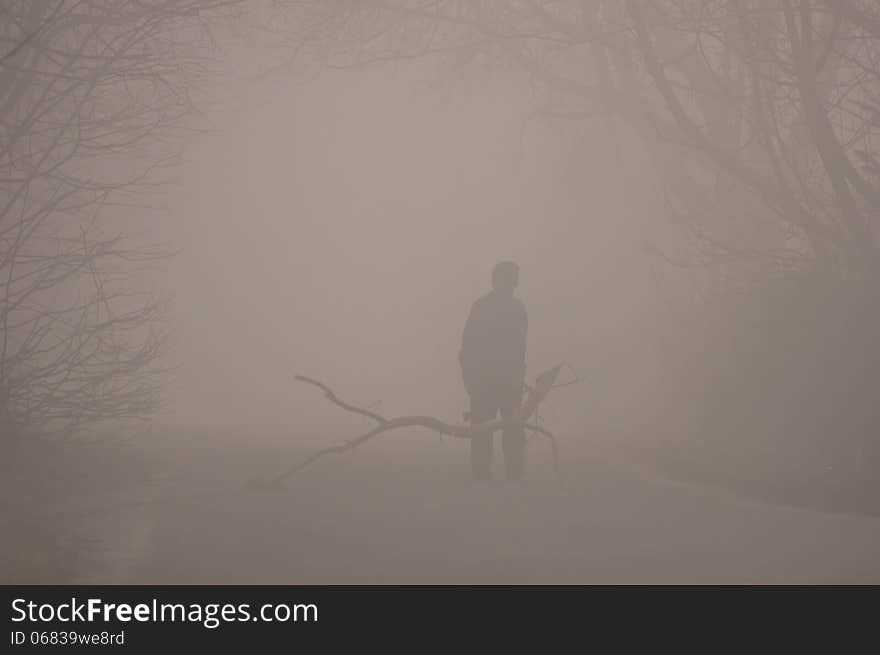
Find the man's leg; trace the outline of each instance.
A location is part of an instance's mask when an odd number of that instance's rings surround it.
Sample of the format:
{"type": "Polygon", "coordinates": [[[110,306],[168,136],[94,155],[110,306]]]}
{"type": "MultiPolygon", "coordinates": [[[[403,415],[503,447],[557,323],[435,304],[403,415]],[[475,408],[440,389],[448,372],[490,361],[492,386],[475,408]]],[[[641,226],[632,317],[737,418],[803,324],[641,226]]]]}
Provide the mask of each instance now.
{"type": "MultiPolygon", "coordinates": [[[[526,439],[524,428],[520,425],[506,428],[502,434],[502,445],[505,461],[507,480],[514,481],[522,480],[524,476],[525,445],[526,439]]],[[[521,407],[521,398],[518,393],[514,398],[510,398],[501,408],[501,414],[504,419],[512,418],[518,415],[521,407]]]]}
{"type": "MultiPolygon", "coordinates": [[[[471,466],[474,479],[479,481],[491,479],[491,466],[493,451],[493,436],[490,432],[471,438],[471,466]]],[[[487,397],[479,395],[471,395],[470,419],[471,425],[495,419],[497,412],[497,406],[487,397]]]]}

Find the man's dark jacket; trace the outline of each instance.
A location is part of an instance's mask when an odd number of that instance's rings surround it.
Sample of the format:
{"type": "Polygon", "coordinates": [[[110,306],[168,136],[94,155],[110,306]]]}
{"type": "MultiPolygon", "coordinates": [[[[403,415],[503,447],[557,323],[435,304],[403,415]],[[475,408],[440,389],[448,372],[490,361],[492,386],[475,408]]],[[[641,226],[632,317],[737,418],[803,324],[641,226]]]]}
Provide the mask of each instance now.
{"type": "Polygon", "coordinates": [[[522,393],[525,370],[526,337],[528,324],[526,311],[522,302],[513,295],[492,291],[475,301],[465,325],[459,357],[465,387],[470,395],[487,396],[499,399],[522,393]]]}

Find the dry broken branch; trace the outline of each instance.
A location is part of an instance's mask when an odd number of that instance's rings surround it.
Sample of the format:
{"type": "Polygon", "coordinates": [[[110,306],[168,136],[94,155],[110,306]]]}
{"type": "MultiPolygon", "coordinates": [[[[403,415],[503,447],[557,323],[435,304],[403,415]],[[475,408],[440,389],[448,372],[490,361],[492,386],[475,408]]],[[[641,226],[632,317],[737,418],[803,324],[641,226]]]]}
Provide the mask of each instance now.
{"type": "Polygon", "coordinates": [[[338,398],[332,390],[320,381],[304,376],[298,375],[294,378],[305,383],[311,384],[319,388],[324,391],[326,398],[335,404],[350,412],[362,415],[372,419],[381,424],[387,422],[387,419],[371,411],[348,404],[338,398]]]}
{"type": "Polygon", "coordinates": [[[563,365],[559,364],[541,374],[530,389],[519,416],[514,418],[494,420],[475,425],[454,424],[445,422],[430,416],[411,415],[387,419],[376,413],[343,401],[325,384],[315,379],[303,376],[296,376],[297,380],[317,387],[323,391],[328,400],[349,412],[370,418],[378,424],[371,430],[349,441],[318,450],[273,478],[251,480],[245,485],[248,489],[261,491],[280,490],[285,479],[297,473],[321,458],[332,454],[339,455],[354,449],[379,435],[392,430],[409,427],[422,427],[438,433],[464,439],[469,439],[481,434],[502,430],[513,425],[521,425],[525,428],[548,439],[551,447],[554,473],[561,488],[565,488],[559,465],[559,449],[555,434],[530,420],[537,411],[538,406],[555,386],[567,386],[554,384],[563,365]]]}

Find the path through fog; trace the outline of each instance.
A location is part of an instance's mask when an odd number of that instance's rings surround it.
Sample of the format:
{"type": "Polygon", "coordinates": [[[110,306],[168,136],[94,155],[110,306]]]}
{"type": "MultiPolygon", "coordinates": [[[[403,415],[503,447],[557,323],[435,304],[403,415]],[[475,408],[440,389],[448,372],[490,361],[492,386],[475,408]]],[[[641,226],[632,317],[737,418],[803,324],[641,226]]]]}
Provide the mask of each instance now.
{"type": "MultiPolygon", "coordinates": [[[[269,434],[168,433],[95,461],[99,470],[67,471],[57,478],[58,489],[80,489],[62,501],[46,499],[36,520],[45,532],[63,533],[60,548],[79,549],[64,575],[68,581],[107,583],[500,583],[799,582],[880,582],[880,518],[851,516],[779,506],[741,498],[711,487],[668,481],[630,463],[600,455],[586,437],[563,440],[572,490],[563,493],[553,485],[545,443],[530,443],[531,478],[523,488],[497,483],[480,488],[467,480],[464,444],[421,433],[388,435],[384,442],[318,465],[292,480],[282,494],[254,494],[240,490],[246,478],[272,471],[333,436],[292,438],[280,432],[269,434]]],[[[27,559],[34,557],[34,546],[7,544],[23,581],[39,581],[47,566],[28,572],[27,559]]],[[[13,521],[9,534],[23,535],[31,529],[13,521]]]]}

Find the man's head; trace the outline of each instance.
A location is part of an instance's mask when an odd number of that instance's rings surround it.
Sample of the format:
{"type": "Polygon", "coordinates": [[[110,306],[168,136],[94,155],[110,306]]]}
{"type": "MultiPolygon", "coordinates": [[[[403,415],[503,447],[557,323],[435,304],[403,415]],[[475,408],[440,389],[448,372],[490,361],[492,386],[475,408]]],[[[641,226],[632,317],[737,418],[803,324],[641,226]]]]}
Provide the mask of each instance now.
{"type": "Polygon", "coordinates": [[[514,261],[504,261],[495,265],[492,272],[492,286],[494,290],[507,293],[512,293],[517,286],[519,274],[519,267],[514,261]]]}

